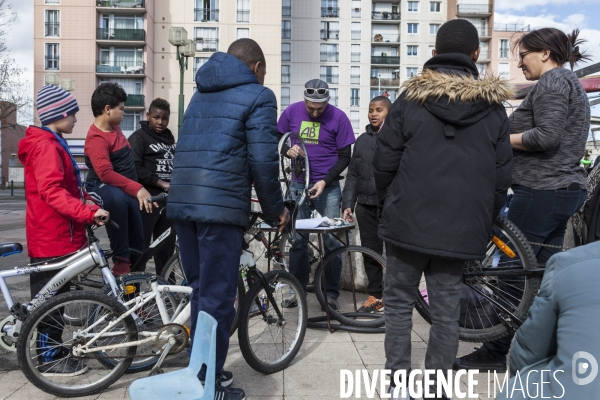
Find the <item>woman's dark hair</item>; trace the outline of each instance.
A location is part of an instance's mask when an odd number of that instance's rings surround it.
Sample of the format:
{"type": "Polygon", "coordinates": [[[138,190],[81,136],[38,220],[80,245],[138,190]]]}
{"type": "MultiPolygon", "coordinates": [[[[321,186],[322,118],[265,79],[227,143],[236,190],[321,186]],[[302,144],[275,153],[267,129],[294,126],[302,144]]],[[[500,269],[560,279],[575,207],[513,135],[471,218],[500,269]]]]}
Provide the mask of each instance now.
{"type": "Polygon", "coordinates": [[[153,109],[157,109],[165,111],[169,113],[170,113],[170,104],[167,100],[160,98],[155,98],[151,103],[148,109],[148,112],[151,113],[153,109]]]}
{"type": "Polygon", "coordinates": [[[107,82],[99,85],[93,92],[91,100],[91,105],[94,117],[97,117],[103,114],[104,106],[109,105],[111,109],[117,107],[121,102],[125,102],[127,99],[127,94],[120,85],[112,82],[107,82]]]}
{"type": "Polygon", "coordinates": [[[572,71],[575,64],[580,61],[592,59],[586,53],[581,51],[579,46],[587,41],[578,37],[580,32],[577,28],[568,35],[556,28],[542,28],[530,32],[516,39],[512,45],[514,54],[521,47],[527,50],[538,52],[545,50],[550,50],[550,59],[562,66],[568,62],[572,71]]]}

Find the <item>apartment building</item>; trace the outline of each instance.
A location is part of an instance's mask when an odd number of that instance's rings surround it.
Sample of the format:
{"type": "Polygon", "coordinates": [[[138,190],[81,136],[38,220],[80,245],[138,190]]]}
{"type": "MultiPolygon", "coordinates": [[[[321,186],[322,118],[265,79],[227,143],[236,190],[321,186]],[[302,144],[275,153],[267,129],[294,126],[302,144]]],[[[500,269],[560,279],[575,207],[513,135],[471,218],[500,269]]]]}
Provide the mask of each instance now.
{"type": "Polygon", "coordinates": [[[513,44],[516,39],[530,31],[530,25],[508,24],[495,24],[491,42],[494,43],[495,49],[491,54],[489,67],[490,72],[509,80],[515,84],[519,84],[528,82],[525,78],[520,68],[518,68],[518,54],[512,51],[513,44]]]}

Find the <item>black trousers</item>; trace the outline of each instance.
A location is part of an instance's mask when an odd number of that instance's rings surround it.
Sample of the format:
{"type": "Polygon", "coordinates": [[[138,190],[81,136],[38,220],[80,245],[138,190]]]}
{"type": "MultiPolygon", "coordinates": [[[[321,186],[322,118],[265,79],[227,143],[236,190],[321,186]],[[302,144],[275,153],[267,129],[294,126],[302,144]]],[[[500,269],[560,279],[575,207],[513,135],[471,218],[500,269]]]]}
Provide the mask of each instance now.
{"type": "MultiPolygon", "coordinates": [[[[174,224],[166,218],[166,208],[158,209],[154,208],[152,213],[148,213],[144,210],[140,211],[143,225],[144,249],[148,249],[153,240],[155,240],[170,227],[174,226],[174,224]]],[[[154,255],[155,266],[157,275],[161,275],[163,269],[167,262],[174,252],[176,240],[175,236],[174,236],[166,240],[163,248],[154,255]]],[[[146,266],[144,264],[141,269],[135,269],[139,271],[144,271],[146,266]]]]}
{"type": "MultiPolygon", "coordinates": [[[[379,221],[377,217],[377,206],[357,204],[355,208],[355,213],[360,232],[361,244],[379,254],[383,254],[383,242],[378,236],[378,227],[379,221]]],[[[367,292],[371,295],[378,299],[382,299],[383,285],[383,268],[379,263],[369,256],[364,256],[364,264],[365,270],[368,280],[367,292]]]]}
{"type": "MultiPolygon", "coordinates": [[[[37,328],[38,333],[37,342],[37,352],[40,363],[49,362],[58,357],[64,357],[65,349],[59,345],[63,343],[62,338],[63,329],[57,322],[62,322],[62,315],[64,312],[64,308],[59,308],[43,319],[37,328]]],[[[30,275],[30,285],[31,299],[42,290],[42,289],[60,270],[54,270],[52,271],[41,272],[30,275]]],[[[57,262],[65,258],[65,257],[56,258],[52,257],[46,258],[30,258],[30,263],[57,262]]],[[[70,284],[68,282],[54,294],[56,295],[69,292],[70,284]]]]}

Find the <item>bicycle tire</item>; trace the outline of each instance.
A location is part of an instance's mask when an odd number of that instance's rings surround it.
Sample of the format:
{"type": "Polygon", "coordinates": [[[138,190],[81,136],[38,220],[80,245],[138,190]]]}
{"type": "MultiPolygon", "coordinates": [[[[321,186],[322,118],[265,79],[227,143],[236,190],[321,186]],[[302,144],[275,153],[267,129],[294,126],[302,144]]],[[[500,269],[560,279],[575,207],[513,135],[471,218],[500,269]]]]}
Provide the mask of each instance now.
{"type": "MultiPolygon", "coordinates": [[[[122,361],[112,368],[106,368],[100,363],[95,363],[96,357],[89,358],[94,365],[91,369],[92,373],[88,375],[87,372],[70,378],[84,377],[90,383],[86,386],[68,387],[48,380],[49,376],[44,376],[36,369],[37,359],[37,340],[30,337],[38,332],[37,327],[51,312],[71,303],[78,303],[82,308],[87,304],[95,304],[91,313],[104,311],[108,314],[120,316],[128,310],[116,299],[97,292],[82,291],[73,293],[66,293],[51,298],[34,310],[24,322],[17,345],[17,358],[22,371],[29,381],[44,392],[61,397],[70,397],[89,396],[102,391],[107,388],[121,377],[129,366],[136,351],[136,346],[123,347],[124,351],[122,361]],[[90,377],[98,375],[103,368],[107,371],[107,376],[94,383],[90,382],[90,377]],[[30,346],[33,346],[34,355],[32,358],[30,346]]],[[[120,322],[127,342],[137,340],[137,334],[134,319],[128,316],[120,322]]],[[[61,348],[66,348],[70,343],[74,343],[73,336],[74,332],[70,334],[63,331],[63,338],[70,339],[59,344],[61,348]]],[[[82,329],[78,325],[75,330],[82,329]]],[[[68,326],[62,326],[65,331],[68,326]]],[[[72,357],[66,356],[63,360],[72,357]]],[[[53,348],[58,349],[58,345],[53,348]]]]}
{"type": "MultiPolygon", "coordinates": [[[[537,268],[537,260],[533,251],[527,239],[514,223],[506,218],[499,216],[496,221],[493,228],[501,232],[512,244],[522,262],[521,264],[525,270],[537,268]]],[[[499,339],[508,335],[513,332],[513,329],[500,319],[500,322],[486,328],[477,329],[471,328],[459,327],[459,336],[461,341],[476,342],[480,343],[499,339]]],[[[524,279],[525,284],[522,297],[513,313],[517,317],[524,320],[528,311],[532,304],[541,284],[542,277],[538,276],[529,276],[524,279]]],[[[419,313],[427,322],[431,323],[431,318],[428,304],[419,291],[415,305],[419,313]]],[[[495,244],[491,240],[488,246],[488,255],[492,252],[496,254],[498,248],[494,249],[495,244]]],[[[486,256],[485,262],[490,257],[486,256]]],[[[494,276],[491,272],[489,276],[494,276]]],[[[467,268],[468,264],[464,267],[467,268]]]]}
{"type": "Polygon", "coordinates": [[[302,289],[297,279],[286,271],[278,270],[264,274],[266,280],[269,284],[269,289],[273,295],[284,318],[285,324],[277,323],[275,336],[270,328],[275,325],[272,319],[277,319],[277,315],[267,299],[265,311],[270,318],[265,319],[260,312],[254,312],[251,307],[256,304],[254,300],[265,290],[260,280],[256,279],[249,291],[243,298],[240,309],[240,315],[238,335],[239,343],[242,354],[249,366],[260,373],[271,374],[283,370],[292,362],[302,345],[306,331],[308,314],[306,298],[302,295],[297,296],[298,302],[297,307],[287,308],[280,307],[285,295],[289,296],[289,288],[295,293],[302,293],[302,289]],[[257,349],[260,349],[262,345],[269,345],[258,339],[252,340],[260,333],[260,326],[256,326],[262,322],[267,324],[263,332],[269,327],[269,334],[265,336],[269,339],[281,338],[283,340],[281,357],[269,361],[265,357],[274,354],[272,350],[274,345],[276,351],[279,343],[273,343],[269,348],[266,356],[262,356],[257,349]],[[297,314],[296,329],[288,349],[283,349],[287,337],[284,329],[294,326],[294,318],[297,314]]]}
{"type": "Polygon", "coordinates": [[[292,193],[291,185],[294,181],[303,184],[305,189],[309,189],[310,175],[310,167],[308,157],[301,157],[294,159],[281,154],[281,150],[284,143],[290,147],[297,144],[306,156],[308,154],[302,138],[297,133],[291,132],[286,132],[281,138],[278,144],[278,153],[280,157],[280,171],[279,175],[283,193],[284,200],[296,200],[299,208],[303,203],[305,197],[298,193],[292,193]]]}
{"type": "MultiPolygon", "coordinates": [[[[385,318],[382,312],[379,317],[374,317],[379,314],[371,313],[363,319],[356,319],[359,317],[352,317],[346,316],[339,310],[335,310],[327,303],[323,292],[322,273],[323,265],[326,266],[334,257],[341,256],[346,253],[358,253],[362,254],[364,263],[364,256],[366,255],[372,258],[380,264],[384,269],[386,265],[385,261],[381,255],[374,251],[365,247],[356,245],[338,247],[323,260],[323,264],[319,263],[315,271],[314,278],[314,288],[317,299],[322,306],[325,305],[328,307],[330,316],[344,325],[359,327],[372,328],[382,327],[385,323],[385,318]]],[[[343,257],[341,262],[344,263],[343,257]]]]}
{"type": "MultiPolygon", "coordinates": [[[[187,280],[180,261],[178,249],[175,254],[168,260],[163,269],[161,276],[162,279],[172,285],[187,285],[187,280]]],[[[240,293],[244,293],[244,286],[240,276],[238,276],[237,293],[234,307],[236,308],[236,312],[230,332],[230,337],[234,334],[238,327],[239,313],[240,293]]]]}
{"type": "MultiPolygon", "coordinates": [[[[128,274],[122,275],[116,278],[118,284],[126,289],[129,286],[135,286],[136,290],[133,295],[150,291],[149,283],[151,278],[156,278],[159,285],[166,285],[167,283],[160,277],[150,273],[142,272],[133,272],[128,274]],[[143,289],[139,287],[143,284],[149,285],[143,289]]],[[[143,327],[149,330],[158,329],[162,324],[162,320],[158,310],[156,300],[152,300],[141,309],[136,311],[137,316],[139,317],[143,327]]],[[[139,372],[151,369],[159,359],[160,355],[153,357],[148,357],[144,359],[136,358],[127,369],[126,373],[132,373],[139,372]]],[[[162,298],[167,312],[171,319],[178,304],[178,299],[170,292],[160,292],[162,298]]],[[[147,345],[141,345],[136,348],[142,354],[149,353],[154,347],[154,343],[151,342],[147,345]]],[[[104,286],[102,293],[109,296],[113,296],[111,286],[104,286]]],[[[124,302],[128,301],[132,298],[126,295],[119,298],[124,302]]],[[[114,365],[112,362],[105,360],[99,362],[105,362],[106,366],[114,365]]],[[[143,329],[140,325],[137,329],[143,329]]]]}

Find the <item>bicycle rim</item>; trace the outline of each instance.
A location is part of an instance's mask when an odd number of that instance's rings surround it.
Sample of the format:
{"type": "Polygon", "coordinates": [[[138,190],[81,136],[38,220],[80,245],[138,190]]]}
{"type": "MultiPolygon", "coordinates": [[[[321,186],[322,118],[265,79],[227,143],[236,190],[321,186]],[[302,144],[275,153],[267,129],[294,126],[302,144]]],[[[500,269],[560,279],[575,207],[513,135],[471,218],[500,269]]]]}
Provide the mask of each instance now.
{"type": "Polygon", "coordinates": [[[303,189],[309,188],[310,172],[308,157],[304,157],[290,158],[281,154],[281,149],[284,143],[291,148],[297,144],[306,156],[307,152],[304,143],[300,136],[297,133],[289,132],[282,136],[279,142],[278,149],[280,156],[280,180],[285,201],[286,200],[296,200],[298,208],[304,201],[303,193],[296,193],[292,188],[292,183],[296,182],[298,184],[303,185],[303,189]]]}

